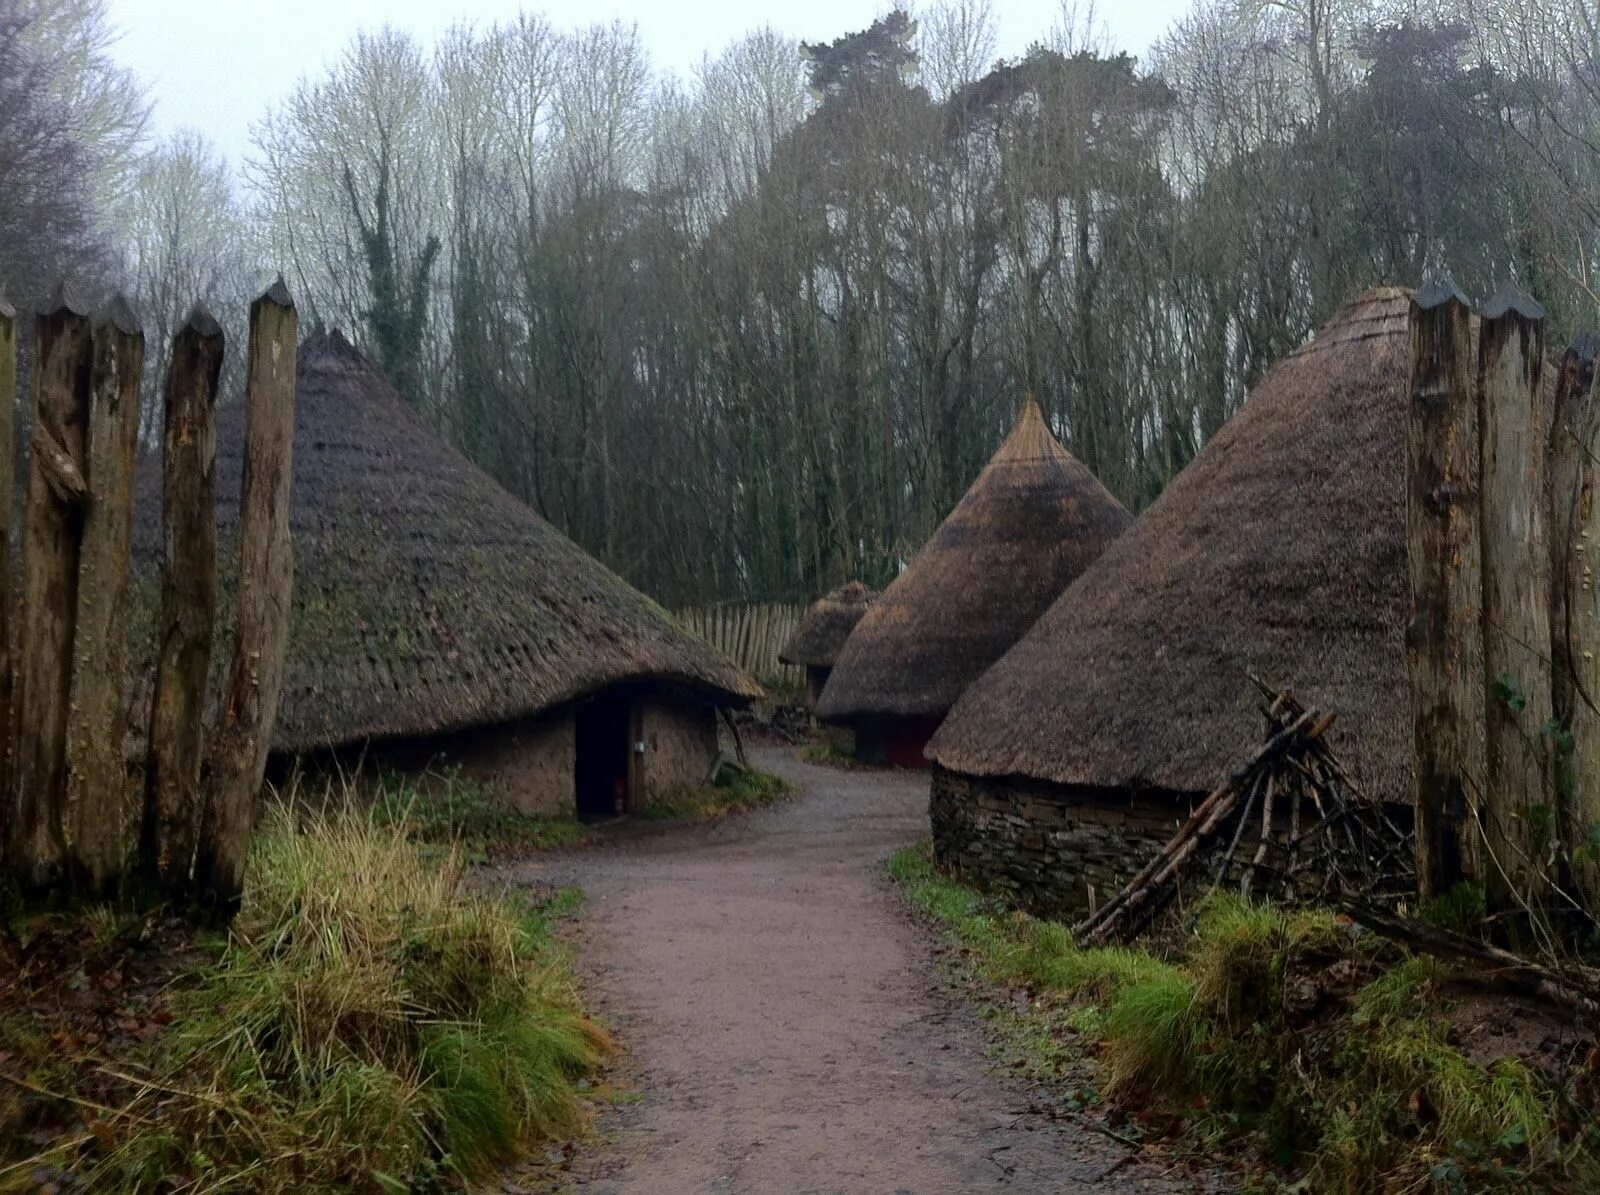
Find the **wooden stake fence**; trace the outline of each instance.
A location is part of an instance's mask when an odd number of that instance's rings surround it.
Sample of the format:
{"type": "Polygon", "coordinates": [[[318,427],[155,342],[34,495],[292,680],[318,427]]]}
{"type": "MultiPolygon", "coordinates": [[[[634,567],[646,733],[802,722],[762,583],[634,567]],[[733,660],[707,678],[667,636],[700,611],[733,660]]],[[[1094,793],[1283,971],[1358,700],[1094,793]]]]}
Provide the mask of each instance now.
{"type": "MultiPolygon", "coordinates": [[[[6,535],[0,535],[0,755],[5,761],[5,864],[26,894],[43,894],[69,885],[75,894],[98,898],[114,893],[123,878],[126,814],[130,567],[143,338],[131,311],[119,300],[94,324],[64,290],[38,324],[22,576],[15,614],[4,584],[6,535]]],[[[218,587],[214,497],[215,403],[224,350],[221,328],[199,306],[176,339],[166,389],[163,497],[165,554],[140,846],[141,871],[167,891],[226,917],[237,908],[253,816],[281,690],[292,582],[288,517],[298,330],[293,305],[280,281],[252,307],[236,644],[222,719],[209,759],[215,782],[201,775],[208,742],[206,711],[218,587]],[[191,867],[197,855],[205,870],[197,892],[191,867]]],[[[14,316],[0,304],[0,519],[9,519],[16,363],[14,316]]]]}
{"type": "Polygon", "coordinates": [[[803,604],[771,603],[750,605],[724,605],[683,609],[674,614],[680,623],[726,655],[747,672],[760,679],[800,685],[804,680],[804,670],[781,662],[778,657],[784,644],[792,634],[806,608],[803,604]]]}

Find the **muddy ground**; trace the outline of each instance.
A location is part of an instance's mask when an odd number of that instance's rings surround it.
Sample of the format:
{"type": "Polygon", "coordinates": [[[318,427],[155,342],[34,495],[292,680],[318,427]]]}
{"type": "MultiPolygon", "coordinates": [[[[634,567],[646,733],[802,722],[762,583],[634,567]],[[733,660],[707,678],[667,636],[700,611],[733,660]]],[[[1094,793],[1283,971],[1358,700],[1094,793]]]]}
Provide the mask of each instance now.
{"type": "Polygon", "coordinates": [[[885,857],[926,833],[926,777],[912,774],[823,768],[796,762],[792,748],[758,750],[756,764],[798,785],[800,796],[765,811],[705,827],[628,827],[598,848],[536,859],[505,873],[509,883],[578,884],[589,895],[578,925],[578,957],[595,1004],[626,1047],[620,1075],[638,1094],[603,1113],[596,1135],[581,1145],[562,1181],[569,1189],[602,1192],[969,1192],[1171,1191],[1194,1189],[1194,1180],[1075,1122],[1050,1115],[986,1070],[982,1029],[969,1009],[941,988],[930,930],[914,923],[882,872],[885,857]]]}

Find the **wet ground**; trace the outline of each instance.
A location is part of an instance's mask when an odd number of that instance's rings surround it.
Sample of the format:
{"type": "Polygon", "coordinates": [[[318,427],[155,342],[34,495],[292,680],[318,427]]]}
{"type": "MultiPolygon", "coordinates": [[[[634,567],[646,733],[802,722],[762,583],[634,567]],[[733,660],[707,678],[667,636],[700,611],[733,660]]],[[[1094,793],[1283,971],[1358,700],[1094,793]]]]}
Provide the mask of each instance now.
{"type": "Polygon", "coordinates": [[[624,1069],[640,1097],[604,1114],[596,1136],[582,1144],[568,1184],[572,1189],[615,1193],[738,1192],[1033,1192],[1186,1190],[1194,1180],[1162,1174],[1156,1163],[1075,1122],[1046,1115],[985,1068],[982,1028],[968,1009],[941,990],[930,930],[914,923],[882,871],[887,855],[926,834],[926,777],[910,773],[838,770],[796,762],[792,749],[759,749],[754,763],[793,781],[801,795],[767,810],[715,824],[625,833],[596,849],[541,857],[507,874],[511,882],[578,884],[589,896],[580,917],[578,957],[593,999],[628,1051],[624,1069]]]}

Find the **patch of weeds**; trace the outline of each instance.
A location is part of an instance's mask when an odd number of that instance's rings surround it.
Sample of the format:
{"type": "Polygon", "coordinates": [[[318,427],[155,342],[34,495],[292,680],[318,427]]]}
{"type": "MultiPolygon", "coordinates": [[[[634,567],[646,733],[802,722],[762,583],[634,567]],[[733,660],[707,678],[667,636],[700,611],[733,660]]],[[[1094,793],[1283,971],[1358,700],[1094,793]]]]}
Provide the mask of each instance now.
{"type": "Polygon", "coordinates": [[[456,765],[414,776],[388,772],[379,778],[377,797],[372,805],[372,816],[379,825],[404,825],[416,841],[437,846],[458,845],[470,861],[478,862],[497,852],[540,851],[575,845],[584,838],[585,829],[575,816],[526,815],[507,810],[484,785],[469,778],[456,765]]]}
{"type": "Polygon", "coordinates": [[[863,769],[869,767],[852,754],[841,749],[831,743],[824,742],[808,744],[799,749],[798,758],[803,762],[849,770],[863,769]]]}
{"type": "MultiPolygon", "coordinates": [[[[1171,962],[1135,948],[1079,948],[1064,925],[1012,912],[936,870],[928,843],[896,853],[888,867],[914,906],[941,924],[990,982],[1027,991],[1027,1002],[989,1000],[1005,1051],[1033,1050],[1038,1065],[1012,1064],[1034,1079],[1049,1079],[1070,1035],[1098,1043],[1104,1087],[1121,1100],[1140,1099],[1149,1113],[1176,1113],[1189,1139],[1210,1148],[1241,1138],[1279,1168],[1263,1179],[1276,1184],[1283,1173],[1302,1176],[1297,1189],[1356,1193],[1389,1189],[1580,1189],[1600,1173],[1600,1138],[1592,1117],[1529,1065],[1509,1056],[1480,1065],[1455,1048],[1444,991],[1449,969],[1432,959],[1414,958],[1321,910],[1289,911],[1218,893],[1201,903],[1180,959],[1171,962]]],[[[1446,916],[1472,908],[1471,894],[1455,896],[1446,916]]]]}
{"type": "Polygon", "coordinates": [[[1443,894],[1423,904],[1417,913],[1421,919],[1440,928],[1460,933],[1473,933],[1483,924],[1487,911],[1485,894],[1481,885],[1462,881],[1443,894]]]}
{"type": "Polygon", "coordinates": [[[638,811],[637,816],[645,820],[672,820],[705,821],[764,808],[792,794],[793,788],[780,777],[751,768],[726,767],[720,772],[714,782],[678,798],[652,802],[638,811]]]}

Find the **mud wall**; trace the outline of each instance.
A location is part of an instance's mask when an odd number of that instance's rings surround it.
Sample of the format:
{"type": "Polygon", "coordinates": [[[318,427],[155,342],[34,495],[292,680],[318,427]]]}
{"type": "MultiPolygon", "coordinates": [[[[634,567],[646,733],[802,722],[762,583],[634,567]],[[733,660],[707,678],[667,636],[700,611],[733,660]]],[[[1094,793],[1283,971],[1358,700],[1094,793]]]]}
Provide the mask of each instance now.
{"type": "Polygon", "coordinates": [[[644,750],[637,760],[635,803],[641,804],[670,799],[706,785],[719,749],[716,711],[713,706],[687,697],[665,694],[641,696],[637,707],[637,723],[644,750]]]}

